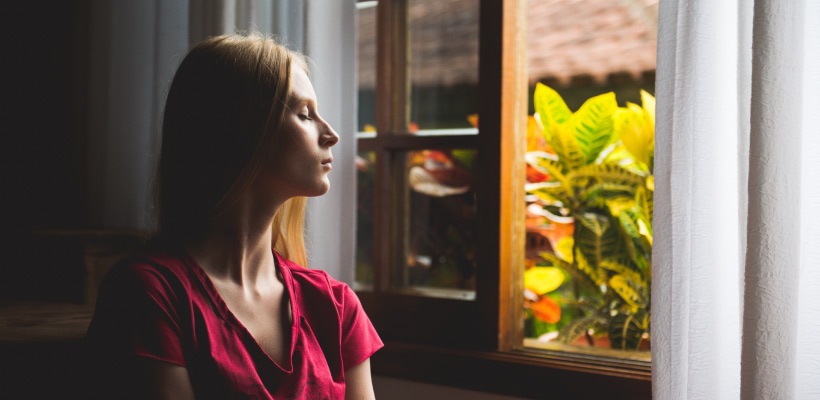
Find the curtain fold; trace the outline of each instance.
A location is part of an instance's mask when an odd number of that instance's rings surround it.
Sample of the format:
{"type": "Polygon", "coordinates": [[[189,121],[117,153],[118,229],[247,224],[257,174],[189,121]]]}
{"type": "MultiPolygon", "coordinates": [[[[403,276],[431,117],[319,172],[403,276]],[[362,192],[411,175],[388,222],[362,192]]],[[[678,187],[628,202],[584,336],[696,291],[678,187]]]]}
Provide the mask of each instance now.
{"type": "Polygon", "coordinates": [[[658,399],[819,398],[820,355],[809,331],[818,332],[820,298],[817,294],[820,236],[818,147],[820,98],[817,52],[819,46],[817,0],[758,0],[752,1],[673,0],[660,2],[657,78],[655,237],[653,260],[653,394],[658,399]]]}
{"type": "Polygon", "coordinates": [[[805,16],[804,25],[802,97],[802,124],[804,128],[801,145],[802,156],[800,182],[801,194],[800,257],[797,305],[797,334],[795,379],[798,398],[820,399],[820,342],[817,335],[820,329],[820,249],[820,180],[820,1],[806,2],[803,12],[805,16]]]}
{"type": "MultiPolygon", "coordinates": [[[[352,284],[355,277],[356,197],[356,173],[355,169],[357,93],[356,76],[356,10],[355,1],[350,0],[327,2],[323,0],[304,0],[304,52],[311,58],[312,80],[320,107],[319,111],[340,136],[340,141],[333,148],[334,168],[330,176],[330,191],[325,195],[309,199],[306,220],[306,233],[310,267],[325,270],[337,279],[352,284]]],[[[292,29],[293,22],[286,25],[292,29]]]]}

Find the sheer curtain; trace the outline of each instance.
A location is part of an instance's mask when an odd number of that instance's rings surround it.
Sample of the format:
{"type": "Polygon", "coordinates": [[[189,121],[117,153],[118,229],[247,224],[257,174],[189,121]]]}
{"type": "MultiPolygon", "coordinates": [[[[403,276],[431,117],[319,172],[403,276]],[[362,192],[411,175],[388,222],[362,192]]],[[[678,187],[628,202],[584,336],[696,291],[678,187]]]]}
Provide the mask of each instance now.
{"type": "Polygon", "coordinates": [[[659,399],[820,399],[820,320],[820,188],[820,0],[669,0],[660,2],[657,83],[655,226],[653,297],[653,395],[659,399]]]}

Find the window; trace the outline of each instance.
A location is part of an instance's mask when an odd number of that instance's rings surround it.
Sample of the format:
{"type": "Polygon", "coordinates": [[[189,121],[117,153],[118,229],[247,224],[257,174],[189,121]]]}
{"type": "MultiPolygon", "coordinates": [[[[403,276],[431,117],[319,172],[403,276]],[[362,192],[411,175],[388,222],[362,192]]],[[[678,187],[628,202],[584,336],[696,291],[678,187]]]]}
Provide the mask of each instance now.
{"type": "Polygon", "coordinates": [[[525,346],[648,361],[651,266],[654,121],[654,74],[656,53],[657,1],[630,2],[529,0],[528,5],[528,76],[530,104],[527,141],[527,190],[525,300],[525,346]],[[576,161],[569,139],[575,142],[584,159],[576,161]],[[564,103],[568,106],[561,111],[546,105],[564,103]]]}
{"type": "Polygon", "coordinates": [[[598,393],[618,386],[628,398],[649,393],[649,367],[647,363],[524,347],[524,275],[526,229],[525,162],[528,103],[525,48],[526,1],[520,0],[382,0],[378,2],[359,2],[359,88],[357,274],[356,290],[364,306],[388,346],[373,360],[376,373],[523,396],[542,397],[545,382],[578,383],[577,395],[598,393]]]}
{"type": "Polygon", "coordinates": [[[450,338],[450,345],[465,345],[476,338],[466,338],[465,331],[478,332],[481,270],[497,269],[497,262],[479,260],[483,255],[480,243],[498,240],[478,233],[487,230],[478,215],[490,206],[491,188],[480,179],[484,162],[482,136],[471,124],[470,116],[478,113],[479,39],[478,0],[452,1],[410,0],[390,2],[359,2],[359,94],[358,185],[359,203],[357,246],[357,280],[360,297],[384,336],[391,339],[440,344],[443,338],[450,338]],[[468,45],[458,49],[447,48],[447,41],[440,38],[454,35],[461,36],[468,45]],[[433,325],[423,321],[435,317],[439,322],[433,325]],[[447,70],[448,64],[464,67],[447,70]]]}

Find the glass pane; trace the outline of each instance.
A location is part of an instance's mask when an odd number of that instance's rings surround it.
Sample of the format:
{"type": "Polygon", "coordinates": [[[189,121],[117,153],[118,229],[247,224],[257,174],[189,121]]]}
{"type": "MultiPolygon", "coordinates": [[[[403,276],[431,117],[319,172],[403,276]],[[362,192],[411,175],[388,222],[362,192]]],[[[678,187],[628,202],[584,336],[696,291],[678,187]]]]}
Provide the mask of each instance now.
{"type": "Polygon", "coordinates": [[[357,30],[358,40],[358,118],[357,131],[362,132],[375,132],[376,111],[375,107],[376,85],[376,64],[377,56],[376,36],[377,32],[376,17],[376,1],[357,2],[357,9],[358,25],[357,30]]]}
{"type": "Polygon", "coordinates": [[[402,273],[403,288],[426,295],[473,299],[475,295],[475,233],[476,211],[474,168],[476,160],[476,150],[426,150],[406,153],[406,204],[404,238],[405,267],[402,273]]]}
{"type": "Polygon", "coordinates": [[[530,88],[530,111],[527,142],[527,198],[525,283],[525,346],[649,361],[649,308],[651,269],[654,121],[654,80],[657,22],[657,0],[633,2],[587,0],[564,2],[550,0],[530,0],[528,4],[528,65],[530,88]],[[566,150],[567,132],[579,143],[594,143],[583,147],[581,160],[566,150]],[[595,114],[580,106],[589,100],[595,103],[595,114]],[[559,96],[568,107],[546,107],[547,103],[556,104],[559,96]],[[587,173],[575,173],[583,167],[587,173]]]}
{"type": "Polygon", "coordinates": [[[458,129],[465,133],[478,133],[471,120],[477,112],[479,0],[409,0],[409,76],[411,87],[411,99],[409,121],[409,132],[434,131],[444,129],[458,129]]]}
{"type": "Polygon", "coordinates": [[[357,182],[356,262],[355,281],[357,290],[363,290],[371,289],[373,284],[373,261],[375,190],[375,152],[360,152],[356,158],[357,182]]]}

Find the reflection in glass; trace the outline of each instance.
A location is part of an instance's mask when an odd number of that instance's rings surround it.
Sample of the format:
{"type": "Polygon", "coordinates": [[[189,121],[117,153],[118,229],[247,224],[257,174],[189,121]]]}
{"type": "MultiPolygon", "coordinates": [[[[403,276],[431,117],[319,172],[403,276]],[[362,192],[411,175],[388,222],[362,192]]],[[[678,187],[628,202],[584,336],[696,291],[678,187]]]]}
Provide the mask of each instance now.
{"type": "Polygon", "coordinates": [[[356,160],[357,182],[357,209],[356,216],[357,220],[356,231],[356,262],[355,281],[357,290],[373,288],[373,248],[375,192],[375,152],[362,152],[357,155],[356,160]]]}
{"type": "Polygon", "coordinates": [[[375,131],[375,120],[376,58],[377,52],[376,47],[376,9],[377,1],[357,2],[358,68],[358,115],[357,132],[368,132],[375,131]]]}
{"type": "Polygon", "coordinates": [[[408,131],[413,132],[431,130],[469,128],[468,116],[477,113],[479,0],[409,0],[409,73],[411,88],[411,99],[408,131]]]}
{"type": "Polygon", "coordinates": [[[476,150],[425,150],[406,154],[407,170],[407,207],[405,217],[405,249],[406,267],[403,272],[404,286],[429,295],[442,295],[474,299],[475,281],[475,233],[476,211],[474,170],[476,159],[476,150]]]}

